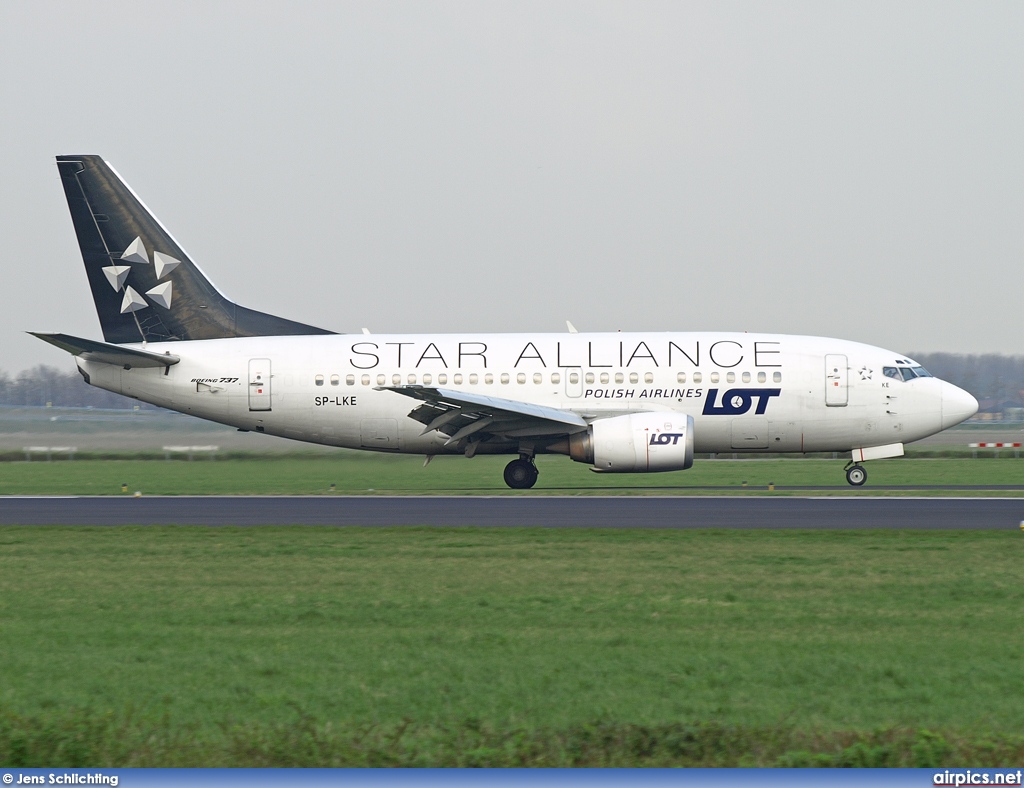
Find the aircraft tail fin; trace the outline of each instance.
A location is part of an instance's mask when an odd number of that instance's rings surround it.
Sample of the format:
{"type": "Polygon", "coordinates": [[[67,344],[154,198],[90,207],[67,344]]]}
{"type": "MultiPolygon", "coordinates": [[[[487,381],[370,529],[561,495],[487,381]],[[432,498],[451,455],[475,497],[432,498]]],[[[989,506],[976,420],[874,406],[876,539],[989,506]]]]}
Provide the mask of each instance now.
{"type": "Polygon", "coordinates": [[[105,341],[113,344],[253,336],[329,334],[333,332],[259,312],[236,304],[222,295],[124,181],[101,157],[93,155],[57,156],[57,162],[105,341]]]}

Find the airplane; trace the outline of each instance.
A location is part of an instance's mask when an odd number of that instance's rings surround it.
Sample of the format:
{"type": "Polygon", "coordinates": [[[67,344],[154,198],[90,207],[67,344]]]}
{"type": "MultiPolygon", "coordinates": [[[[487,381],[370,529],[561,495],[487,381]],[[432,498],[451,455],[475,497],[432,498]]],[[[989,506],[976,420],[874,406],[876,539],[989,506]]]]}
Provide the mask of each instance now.
{"type": "Polygon", "coordinates": [[[692,467],[695,453],[851,452],[844,469],[849,485],[860,486],[868,479],[862,462],[904,455],[904,445],[953,426],[975,414],[979,403],[970,393],[935,377],[903,354],[847,340],[768,333],[686,332],[579,333],[568,323],[568,333],[450,334],[344,334],[245,308],[221,293],[117,172],[98,155],[69,155],[56,158],[102,331],[103,342],[59,333],[29,333],[72,354],[86,383],[155,405],[254,432],[338,447],[426,456],[496,454],[514,455],[504,470],[504,482],[513,489],[531,489],[538,479],[537,454],[562,454],[601,473],[677,472],[692,467]]]}

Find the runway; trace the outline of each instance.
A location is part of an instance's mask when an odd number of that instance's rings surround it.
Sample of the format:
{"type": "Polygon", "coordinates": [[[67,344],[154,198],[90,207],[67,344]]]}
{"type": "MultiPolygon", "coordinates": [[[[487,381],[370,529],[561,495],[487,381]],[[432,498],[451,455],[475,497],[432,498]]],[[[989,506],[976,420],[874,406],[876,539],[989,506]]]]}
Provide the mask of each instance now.
{"type": "Polygon", "coordinates": [[[1024,518],[1024,498],[727,497],[417,496],[384,497],[368,496],[255,497],[233,496],[111,497],[0,497],[0,525],[58,525],[91,526],[174,524],[212,526],[318,525],[349,526],[455,526],[587,528],[871,529],[965,529],[986,530],[1017,529],[1024,518]]]}

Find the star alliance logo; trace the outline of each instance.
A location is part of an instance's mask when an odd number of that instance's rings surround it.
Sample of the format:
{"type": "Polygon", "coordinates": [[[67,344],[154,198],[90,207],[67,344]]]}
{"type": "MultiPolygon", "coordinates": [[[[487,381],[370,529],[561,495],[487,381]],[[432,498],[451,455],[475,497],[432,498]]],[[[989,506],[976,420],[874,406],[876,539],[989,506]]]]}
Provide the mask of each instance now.
{"type": "Polygon", "coordinates": [[[862,381],[868,380],[872,380],[872,369],[865,367],[860,368],[859,373],[862,381]]]}
{"type": "MultiPolygon", "coordinates": [[[[102,269],[108,281],[117,292],[124,290],[124,296],[120,310],[121,314],[133,313],[149,306],[145,298],[126,282],[132,269],[130,264],[135,263],[150,265],[150,259],[140,236],[136,238],[119,258],[126,264],[106,266],[102,269]]],[[[173,288],[171,280],[157,285],[145,292],[152,302],[166,309],[170,309],[173,296],[173,288]]],[[[162,279],[182,262],[161,252],[153,251],[153,263],[157,280],[162,279]]]]}

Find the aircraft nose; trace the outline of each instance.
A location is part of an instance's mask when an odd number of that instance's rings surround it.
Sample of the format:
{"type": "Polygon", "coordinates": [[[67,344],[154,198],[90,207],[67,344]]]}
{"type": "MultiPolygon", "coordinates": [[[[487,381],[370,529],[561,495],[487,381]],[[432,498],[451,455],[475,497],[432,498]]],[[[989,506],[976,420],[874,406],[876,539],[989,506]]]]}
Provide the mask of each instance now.
{"type": "Polygon", "coordinates": [[[941,422],[943,430],[949,428],[971,417],[977,412],[979,404],[976,398],[969,393],[949,383],[942,381],[942,401],[941,422]]]}

